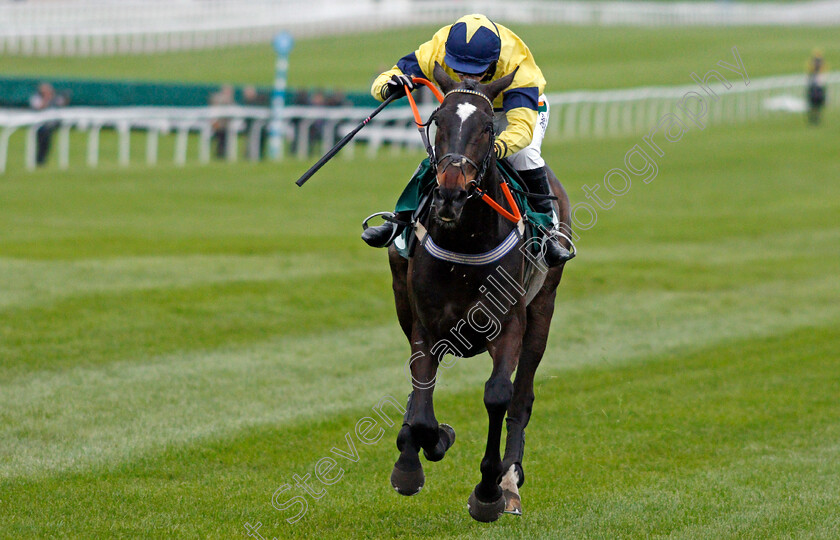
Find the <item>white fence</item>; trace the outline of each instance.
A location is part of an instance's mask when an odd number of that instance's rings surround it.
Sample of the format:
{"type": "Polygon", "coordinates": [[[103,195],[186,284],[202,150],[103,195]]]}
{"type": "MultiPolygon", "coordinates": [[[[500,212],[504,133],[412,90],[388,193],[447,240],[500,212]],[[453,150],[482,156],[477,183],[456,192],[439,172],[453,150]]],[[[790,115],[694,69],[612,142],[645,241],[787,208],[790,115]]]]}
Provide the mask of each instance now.
{"type": "MultiPolygon", "coordinates": [[[[24,163],[29,170],[35,167],[37,130],[48,122],[56,122],[57,158],[60,169],[69,167],[71,130],[87,131],[86,163],[95,167],[100,159],[100,134],[103,129],[113,129],[118,135],[117,162],[126,165],[131,161],[131,136],[146,136],[145,161],[152,166],[159,161],[159,140],[162,135],[174,134],[175,142],[172,160],[177,164],[186,164],[190,140],[197,141],[199,162],[209,162],[214,121],[223,120],[228,141],[238,141],[240,136],[246,137],[247,155],[252,159],[259,159],[260,140],[269,117],[267,108],[230,106],[197,108],[68,108],[34,112],[0,109],[0,173],[6,170],[10,140],[16,132],[23,132],[25,138],[24,163]]],[[[678,102],[689,92],[699,92],[699,86],[637,88],[621,90],[557,93],[548,95],[551,111],[548,138],[577,139],[643,134],[652,129],[666,113],[673,113],[678,102]]],[[[710,103],[704,119],[705,124],[746,121],[780,110],[798,111],[804,107],[805,75],[792,75],[750,80],[748,87],[738,81],[728,90],[714,86],[721,99],[710,103]]],[[[298,158],[307,158],[312,150],[325,150],[371,113],[368,108],[322,107],[296,107],[285,108],[285,116],[288,121],[287,139],[295,141],[295,153],[298,158]]],[[[383,111],[354,138],[354,142],[341,152],[346,159],[354,156],[353,143],[366,142],[367,156],[372,157],[386,144],[396,151],[406,147],[423,148],[408,107],[395,107],[383,111]]],[[[836,107],[840,102],[840,72],[827,74],[828,106],[836,107]]],[[[227,145],[225,159],[232,161],[239,159],[239,143],[227,145]]],[[[435,105],[423,104],[420,112],[427,118],[435,105]]]]}
{"type": "MultiPolygon", "coordinates": [[[[642,134],[652,129],[665,114],[677,112],[676,105],[689,91],[705,95],[697,84],[683,86],[638,88],[618,90],[569,92],[547,95],[551,108],[551,117],[549,125],[549,135],[570,139],[593,137],[606,137],[642,134]]],[[[786,75],[751,80],[747,87],[738,76],[729,90],[718,84],[712,86],[719,99],[706,99],[708,110],[705,115],[705,124],[711,124],[751,120],[775,111],[804,112],[806,75],[786,75]]],[[[837,107],[840,101],[840,72],[826,74],[828,106],[837,107]]]]}
{"type": "MultiPolygon", "coordinates": [[[[160,136],[174,135],[175,142],[172,161],[180,166],[187,162],[190,141],[197,145],[198,162],[205,163],[211,159],[212,138],[215,130],[224,131],[227,141],[224,159],[234,162],[240,158],[239,137],[246,137],[246,156],[253,160],[260,159],[260,149],[270,115],[269,109],[258,107],[225,106],[196,108],[168,107],[92,108],[84,107],[71,107],[33,112],[16,109],[0,109],[0,173],[5,172],[9,158],[9,149],[12,136],[20,131],[24,140],[24,164],[29,171],[36,167],[37,133],[43,126],[52,124],[58,166],[64,170],[69,166],[71,130],[87,132],[86,164],[94,168],[100,161],[100,135],[103,130],[113,130],[117,135],[117,163],[127,166],[131,160],[131,136],[145,136],[145,162],[152,166],[159,162],[160,136]]],[[[341,107],[295,107],[285,108],[286,127],[285,138],[294,143],[296,156],[302,159],[321,149],[313,146],[320,143],[322,148],[328,148],[370,114],[367,108],[341,107]]],[[[397,148],[422,146],[409,109],[402,107],[384,111],[354,138],[354,142],[366,142],[369,157],[375,155],[382,145],[389,144],[397,148]]],[[[352,144],[342,152],[346,158],[354,157],[354,149],[352,144]]],[[[422,105],[423,114],[429,115],[433,109],[430,105],[422,105]]]]}
{"type": "Polygon", "coordinates": [[[451,22],[466,13],[481,12],[499,21],[524,24],[638,25],[840,25],[840,1],[827,1],[766,3],[708,2],[526,1],[480,0],[445,1],[411,0],[203,0],[31,0],[25,2],[0,0],[0,53],[26,55],[101,55],[157,52],[251,43],[266,43],[278,30],[286,30],[296,36],[321,35],[364,30],[385,29],[414,24],[451,22]]]}

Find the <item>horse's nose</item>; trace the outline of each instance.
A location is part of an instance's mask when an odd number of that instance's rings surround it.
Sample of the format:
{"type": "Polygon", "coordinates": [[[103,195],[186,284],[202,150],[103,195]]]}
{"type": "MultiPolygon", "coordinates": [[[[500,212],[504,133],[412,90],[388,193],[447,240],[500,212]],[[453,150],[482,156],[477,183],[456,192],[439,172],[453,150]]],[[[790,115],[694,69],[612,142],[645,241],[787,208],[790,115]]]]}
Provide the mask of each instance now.
{"type": "Polygon", "coordinates": [[[433,193],[433,199],[435,211],[438,218],[445,222],[453,222],[457,221],[468,198],[466,190],[458,188],[453,189],[449,188],[437,187],[433,193]]]}
{"type": "Polygon", "coordinates": [[[433,195],[435,204],[441,205],[446,204],[450,204],[457,208],[463,206],[466,202],[468,198],[467,190],[460,188],[451,188],[439,187],[434,190],[433,195]]]}

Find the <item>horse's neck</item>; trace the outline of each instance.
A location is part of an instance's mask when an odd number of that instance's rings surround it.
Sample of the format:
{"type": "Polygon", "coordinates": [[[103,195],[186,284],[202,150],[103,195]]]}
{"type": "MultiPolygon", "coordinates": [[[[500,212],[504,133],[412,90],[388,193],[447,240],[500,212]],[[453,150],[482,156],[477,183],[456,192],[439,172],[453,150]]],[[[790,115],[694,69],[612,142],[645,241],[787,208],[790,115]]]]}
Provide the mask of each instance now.
{"type": "MultiPolygon", "coordinates": [[[[489,165],[483,184],[482,188],[488,196],[506,208],[507,204],[501,188],[502,177],[494,159],[489,165]]],[[[497,236],[506,236],[510,230],[510,222],[505,219],[487,203],[476,198],[476,206],[482,214],[486,215],[488,222],[495,226],[485,229],[487,234],[491,233],[497,236]]]]}

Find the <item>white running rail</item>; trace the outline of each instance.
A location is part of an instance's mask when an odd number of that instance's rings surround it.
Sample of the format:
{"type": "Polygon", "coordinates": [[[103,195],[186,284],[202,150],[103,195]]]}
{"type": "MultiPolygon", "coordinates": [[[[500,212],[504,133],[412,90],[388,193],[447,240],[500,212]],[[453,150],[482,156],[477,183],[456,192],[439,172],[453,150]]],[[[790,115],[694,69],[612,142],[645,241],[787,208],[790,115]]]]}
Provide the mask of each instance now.
{"type": "MultiPolygon", "coordinates": [[[[652,129],[665,114],[677,112],[676,106],[688,92],[696,92],[706,97],[700,88],[696,85],[633,88],[619,90],[585,91],[547,94],[551,107],[549,129],[549,135],[567,139],[608,137],[643,134],[652,129]]],[[[778,111],[796,112],[805,108],[806,76],[802,74],[769,77],[751,80],[747,87],[739,77],[732,81],[732,88],[725,89],[717,83],[712,86],[719,100],[705,99],[709,108],[705,115],[705,123],[710,124],[751,120],[778,111]]],[[[840,72],[826,73],[827,95],[827,107],[835,107],[840,104],[840,72]]]]}
{"type": "MultiPolygon", "coordinates": [[[[214,123],[222,120],[228,141],[238,141],[226,145],[225,160],[236,162],[239,158],[238,136],[245,135],[248,159],[260,159],[260,139],[270,117],[270,109],[261,107],[224,106],[219,107],[143,107],[109,108],[70,107],[35,111],[16,109],[0,109],[0,173],[5,172],[9,158],[9,149],[13,134],[24,132],[24,165],[29,171],[36,167],[37,131],[46,124],[56,124],[53,136],[58,165],[63,169],[70,167],[70,130],[87,131],[86,164],[95,168],[100,160],[100,135],[103,129],[116,131],[118,139],[118,163],[125,166],[131,162],[131,136],[146,136],[145,161],[152,166],[159,162],[160,136],[175,135],[173,162],[178,165],[186,164],[190,142],[198,145],[198,161],[203,164],[210,160],[214,123]]],[[[324,149],[331,147],[338,136],[342,136],[370,114],[370,109],[359,107],[318,107],[292,106],[283,110],[288,122],[286,136],[288,140],[295,140],[296,156],[302,159],[308,157],[315,144],[320,142],[324,149]],[[310,130],[317,123],[317,131],[310,130]]],[[[410,110],[404,107],[384,111],[354,138],[354,142],[363,141],[368,142],[368,155],[373,156],[383,144],[395,144],[399,147],[422,147],[410,110]]],[[[343,152],[346,158],[352,157],[354,153],[352,146],[343,152]]],[[[427,116],[434,108],[424,104],[421,109],[427,116]]]]}
{"type": "MultiPolygon", "coordinates": [[[[257,107],[228,106],[193,108],[142,107],[122,108],[94,108],[72,107],[35,112],[0,108],[0,174],[6,170],[11,137],[17,132],[24,132],[24,164],[29,170],[35,167],[36,135],[38,128],[48,122],[57,122],[57,159],[60,169],[69,167],[71,130],[87,131],[86,163],[95,167],[100,159],[99,137],[102,129],[114,129],[118,137],[118,164],[130,164],[131,136],[146,136],[145,161],[152,166],[158,162],[160,136],[175,135],[173,162],[180,165],[187,162],[189,141],[198,145],[198,160],[203,163],[210,160],[213,123],[220,119],[225,120],[228,141],[238,140],[239,135],[246,137],[248,157],[258,159],[261,132],[269,118],[269,109],[257,107]]],[[[666,113],[676,113],[676,106],[687,92],[700,92],[697,85],[674,87],[652,87],[617,90],[566,92],[547,95],[552,109],[547,138],[564,140],[635,135],[648,133],[666,113]]],[[[748,87],[735,80],[729,90],[714,86],[720,100],[711,103],[703,121],[707,124],[749,121],[781,110],[796,112],[804,110],[806,75],[787,75],[750,80],[748,87]]],[[[369,115],[370,109],[362,107],[312,107],[294,106],[285,108],[288,140],[295,140],[296,157],[306,160],[312,150],[324,150],[369,115]],[[311,139],[314,133],[320,140],[311,139]]],[[[367,157],[373,157],[387,143],[395,152],[406,147],[421,149],[422,145],[408,107],[394,107],[383,111],[355,137],[353,142],[367,142],[367,157]]],[[[840,106],[840,71],[827,74],[827,107],[840,106]]],[[[228,144],[225,158],[230,161],[238,160],[238,144],[228,144]]],[[[420,112],[426,118],[435,106],[422,103],[420,112]]],[[[354,156],[352,143],[341,152],[346,159],[354,156]]]]}

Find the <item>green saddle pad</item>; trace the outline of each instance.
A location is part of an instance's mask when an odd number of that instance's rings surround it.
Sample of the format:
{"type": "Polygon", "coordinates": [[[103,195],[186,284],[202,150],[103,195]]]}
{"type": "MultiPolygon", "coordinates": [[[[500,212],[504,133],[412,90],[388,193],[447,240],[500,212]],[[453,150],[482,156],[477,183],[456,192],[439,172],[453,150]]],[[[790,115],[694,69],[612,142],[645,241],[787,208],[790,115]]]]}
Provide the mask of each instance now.
{"type": "MultiPolygon", "coordinates": [[[[532,235],[543,236],[544,230],[552,228],[551,216],[535,211],[531,206],[526,196],[516,191],[526,191],[525,187],[520,184],[517,174],[507,161],[503,160],[496,163],[500,172],[511,188],[515,201],[522,212],[527,223],[532,224],[528,228],[532,235]]],[[[429,158],[425,158],[420,164],[400,196],[395,207],[396,212],[408,211],[412,212],[416,211],[425,194],[431,191],[436,181],[435,177],[429,158]]],[[[402,257],[408,258],[409,235],[415,232],[407,226],[394,244],[402,257]]],[[[531,244],[536,246],[536,242],[531,244]]]]}

